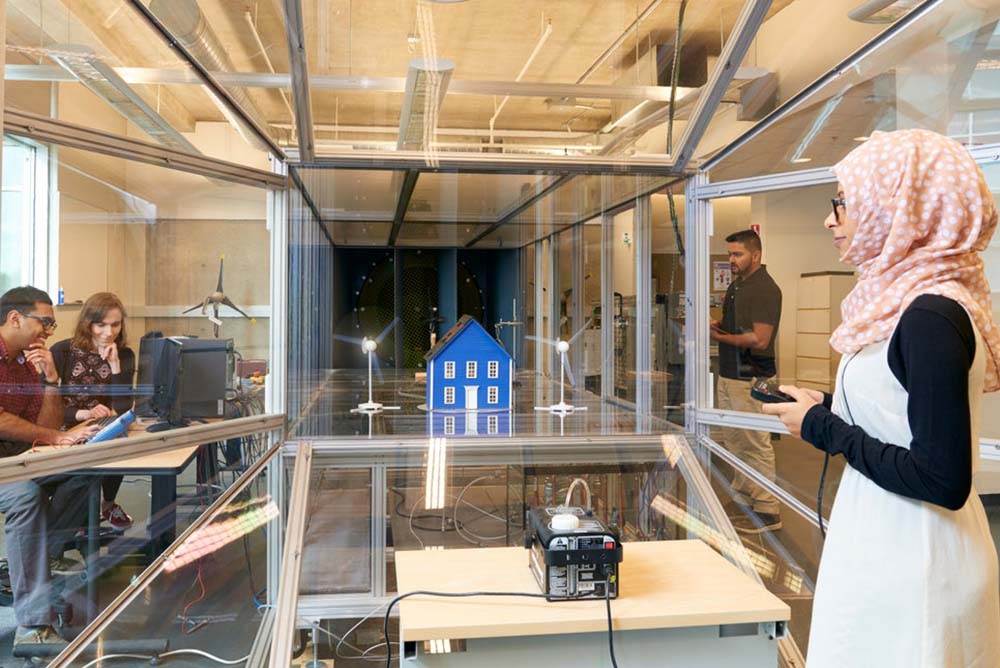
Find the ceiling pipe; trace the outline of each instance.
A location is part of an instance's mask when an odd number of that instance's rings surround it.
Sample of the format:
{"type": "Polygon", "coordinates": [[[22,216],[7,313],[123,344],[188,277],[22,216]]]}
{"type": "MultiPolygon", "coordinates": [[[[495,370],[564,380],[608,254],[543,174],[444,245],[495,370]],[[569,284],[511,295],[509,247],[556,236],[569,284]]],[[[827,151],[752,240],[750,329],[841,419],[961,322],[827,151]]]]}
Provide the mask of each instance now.
{"type": "MultiPolygon", "coordinates": [[[[177,42],[193,55],[201,66],[207,70],[231,72],[235,69],[222,44],[204,17],[195,0],[150,0],[149,9],[163,24],[177,42]]],[[[215,104],[244,140],[259,150],[268,151],[269,147],[221,100],[216,95],[210,95],[215,104]]],[[[238,88],[227,88],[228,93],[244,112],[261,128],[267,128],[266,121],[245,90],[238,88]]]]}
{"type": "MultiPolygon", "coordinates": [[[[548,39],[552,33],[552,29],[551,18],[547,23],[544,31],[531,54],[518,74],[515,78],[515,82],[520,82],[548,39]]],[[[489,122],[490,136],[490,143],[494,143],[494,132],[495,122],[506,104],[510,98],[510,94],[503,98],[489,122]]]]}
{"type": "Polygon", "coordinates": [[[624,42],[627,38],[638,26],[645,19],[661,4],[662,0],[653,0],[643,11],[590,66],[581,76],[576,83],[581,84],[589,78],[624,42]]]}

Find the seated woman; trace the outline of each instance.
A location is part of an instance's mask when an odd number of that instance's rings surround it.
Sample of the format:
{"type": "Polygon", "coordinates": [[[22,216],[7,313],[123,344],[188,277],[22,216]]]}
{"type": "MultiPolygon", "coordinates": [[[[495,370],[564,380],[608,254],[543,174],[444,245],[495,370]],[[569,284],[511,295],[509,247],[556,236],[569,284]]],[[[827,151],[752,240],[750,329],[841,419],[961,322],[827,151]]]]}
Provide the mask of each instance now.
{"type": "MultiPolygon", "coordinates": [[[[130,410],[133,404],[133,377],[135,369],[135,353],[126,345],[125,310],[120,299],[114,293],[100,292],[87,299],[82,309],[72,338],[63,340],[53,345],[51,350],[62,384],[65,426],[70,427],[90,419],[98,419],[130,410]]],[[[123,531],[132,525],[132,519],[115,501],[124,476],[117,475],[102,477],[102,515],[116,530],[123,531]]]]}

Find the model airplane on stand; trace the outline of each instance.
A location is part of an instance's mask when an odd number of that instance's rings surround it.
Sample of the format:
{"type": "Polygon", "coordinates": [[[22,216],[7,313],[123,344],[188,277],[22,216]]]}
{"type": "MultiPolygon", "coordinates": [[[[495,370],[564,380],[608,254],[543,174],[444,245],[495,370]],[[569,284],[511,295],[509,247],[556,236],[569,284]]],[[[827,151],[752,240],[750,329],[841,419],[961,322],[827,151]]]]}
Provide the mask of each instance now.
{"type": "Polygon", "coordinates": [[[542,337],[528,336],[526,338],[555,347],[560,356],[560,403],[542,407],[536,406],[535,411],[546,411],[561,417],[579,411],[586,411],[587,407],[578,407],[565,403],[565,382],[568,377],[571,386],[575,387],[576,383],[568,361],[568,354],[570,347],[590,325],[592,321],[588,320],[582,327],[567,340],[553,340],[542,337]]]}
{"type": "Polygon", "coordinates": [[[334,335],[335,339],[360,345],[362,350],[367,357],[368,367],[368,401],[361,403],[350,411],[352,413],[373,414],[388,410],[400,410],[400,406],[386,406],[373,400],[373,371],[382,379],[381,371],[376,350],[379,344],[397,324],[398,319],[394,319],[379,335],[374,338],[365,337],[361,339],[339,335],[334,335]]]}

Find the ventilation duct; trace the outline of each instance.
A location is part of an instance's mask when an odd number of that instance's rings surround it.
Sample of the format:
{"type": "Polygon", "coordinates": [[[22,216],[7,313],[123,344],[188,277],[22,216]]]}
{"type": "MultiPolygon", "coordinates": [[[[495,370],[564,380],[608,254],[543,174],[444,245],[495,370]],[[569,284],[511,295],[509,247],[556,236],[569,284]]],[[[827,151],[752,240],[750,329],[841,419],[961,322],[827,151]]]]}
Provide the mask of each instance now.
{"type": "Polygon", "coordinates": [[[406,80],[397,147],[401,150],[419,150],[428,146],[437,126],[438,114],[454,69],[454,63],[446,59],[437,59],[433,61],[422,59],[414,59],[410,64],[406,80]]]}
{"type": "MultiPolygon", "coordinates": [[[[202,14],[196,0],[152,0],[149,5],[150,11],[160,19],[175,39],[197,59],[201,66],[210,71],[234,72],[235,68],[218,38],[202,14]]],[[[270,150],[243,121],[231,111],[224,101],[210,93],[212,100],[245,141],[261,151],[270,150]]],[[[231,96],[245,113],[262,129],[268,127],[260,112],[243,88],[227,88],[231,96]]]]}
{"type": "Polygon", "coordinates": [[[48,55],[87,88],[159,143],[170,148],[194,154],[201,153],[161,116],[105,62],[87,45],[53,45],[48,55]]]}

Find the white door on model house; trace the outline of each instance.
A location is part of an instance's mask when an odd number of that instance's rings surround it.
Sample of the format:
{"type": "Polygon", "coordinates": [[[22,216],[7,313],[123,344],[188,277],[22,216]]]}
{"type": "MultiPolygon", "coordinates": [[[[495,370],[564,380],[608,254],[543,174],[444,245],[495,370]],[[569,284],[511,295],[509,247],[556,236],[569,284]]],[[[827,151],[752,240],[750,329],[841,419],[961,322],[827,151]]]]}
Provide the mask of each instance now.
{"type": "Polygon", "coordinates": [[[465,410],[476,410],[478,407],[478,386],[465,386],[465,410]]]}

